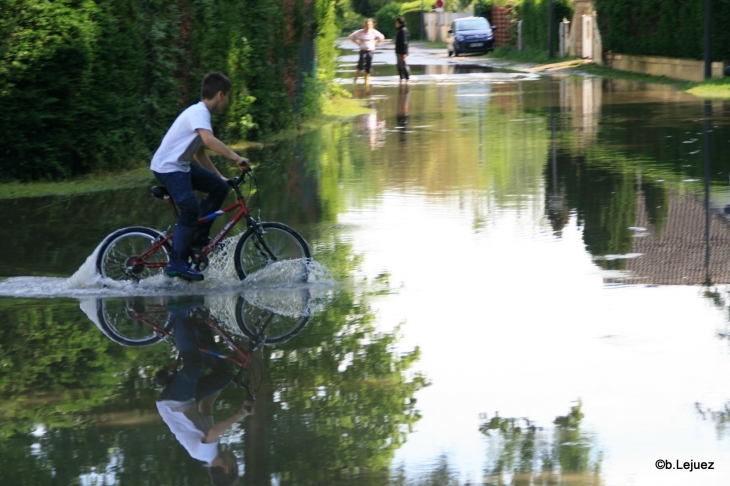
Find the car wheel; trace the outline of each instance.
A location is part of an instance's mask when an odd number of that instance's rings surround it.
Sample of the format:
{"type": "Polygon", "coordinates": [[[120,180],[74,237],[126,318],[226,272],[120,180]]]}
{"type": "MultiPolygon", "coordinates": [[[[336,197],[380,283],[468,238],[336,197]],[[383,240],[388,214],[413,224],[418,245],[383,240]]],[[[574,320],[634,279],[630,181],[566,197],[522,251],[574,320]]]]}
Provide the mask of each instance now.
{"type": "Polygon", "coordinates": [[[448,57],[451,57],[453,54],[453,52],[449,50],[447,51],[448,53],[448,57]]]}
{"type": "Polygon", "coordinates": [[[453,53],[454,58],[455,57],[459,56],[459,51],[455,49],[453,53]]]}

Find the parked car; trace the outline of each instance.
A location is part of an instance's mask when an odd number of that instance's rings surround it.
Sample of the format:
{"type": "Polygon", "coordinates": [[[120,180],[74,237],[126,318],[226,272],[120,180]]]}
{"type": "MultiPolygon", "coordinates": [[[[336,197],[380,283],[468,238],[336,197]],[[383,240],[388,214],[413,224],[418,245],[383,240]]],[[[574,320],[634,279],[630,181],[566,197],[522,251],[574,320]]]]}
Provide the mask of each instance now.
{"type": "Polygon", "coordinates": [[[463,53],[485,53],[494,50],[494,35],[493,31],[498,28],[490,25],[487,19],[482,17],[467,17],[455,20],[448,31],[447,42],[448,56],[457,56],[463,53]]]}

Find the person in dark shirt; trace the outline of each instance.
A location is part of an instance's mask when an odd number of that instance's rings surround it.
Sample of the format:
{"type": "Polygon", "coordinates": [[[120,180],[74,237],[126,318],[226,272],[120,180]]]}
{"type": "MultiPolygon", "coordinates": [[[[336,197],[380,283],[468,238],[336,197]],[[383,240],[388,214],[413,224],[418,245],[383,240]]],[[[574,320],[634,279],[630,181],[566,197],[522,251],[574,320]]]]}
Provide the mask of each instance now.
{"type": "Polygon", "coordinates": [[[403,16],[399,16],[395,22],[397,33],[395,45],[395,50],[399,75],[401,84],[404,80],[408,85],[410,76],[410,70],[407,64],[409,38],[409,34],[406,25],[406,21],[403,16]]]}

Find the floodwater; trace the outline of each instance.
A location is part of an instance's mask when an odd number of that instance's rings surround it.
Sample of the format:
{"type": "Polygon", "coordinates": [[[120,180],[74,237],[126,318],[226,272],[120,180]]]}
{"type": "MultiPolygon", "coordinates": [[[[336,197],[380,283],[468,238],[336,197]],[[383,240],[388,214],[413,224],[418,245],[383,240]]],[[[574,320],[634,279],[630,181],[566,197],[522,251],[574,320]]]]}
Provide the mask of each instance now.
{"type": "MultiPolygon", "coordinates": [[[[256,396],[254,414],[224,432],[217,448],[234,452],[243,485],[413,484],[718,485],[730,481],[730,329],[729,322],[730,194],[726,156],[730,140],[729,105],[708,103],[665,87],[587,77],[541,76],[479,68],[451,69],[441,54],[439,73],[420,67],[409,88],[399,87],[392,66],[376,66],[369,86],[347,82],[352,66],[342,65],[343,86],[373,109],[372,113],[246,153],[257,165],[258,193],[249,200],[263,220],[282,221],[305,235],[315,255],[308,283],[297,283],[284,267],[239,283],[226,249],[215,256],[205,283],[191,284],[159,278],[137,285],[104,286],[93,272],[93,251],[110,231],[135,224],[165,230],[173,220],[168,206],[147,196],[147,187],[93,194],[3,201],[6,222],[0,229],[0,305],[4,319],[0,329],[0,483],[21,485],[210,484],[207,469],[182,446],[158,412],[155,373],[175,363],[170,340],[153,331],[177,326],[181,311],[212,337],[210,321],[235,338],[252,361],[249,388],[256,396]],[[672,469],[658,469],[657,461],[668,461],[672,469]]],[[[218,424],[240,409],[247,391],[230,384],[211,409],[218,424]]]]}

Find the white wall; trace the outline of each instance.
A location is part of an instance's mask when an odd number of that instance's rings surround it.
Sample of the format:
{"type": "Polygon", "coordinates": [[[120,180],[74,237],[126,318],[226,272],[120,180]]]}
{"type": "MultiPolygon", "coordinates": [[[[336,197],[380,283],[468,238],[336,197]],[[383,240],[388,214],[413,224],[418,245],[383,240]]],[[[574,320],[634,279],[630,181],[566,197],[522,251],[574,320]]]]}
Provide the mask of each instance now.
{"type": "Polygon", "coordinates": [[[453,20],[460,18],[468,17],[472,16],[472,13],[462,12],[426,12],[424,15],[424,20],[427,40],[430,42],[434,42],[438,41],[445,42],[447,37],[447,32],[453,20]]]}

